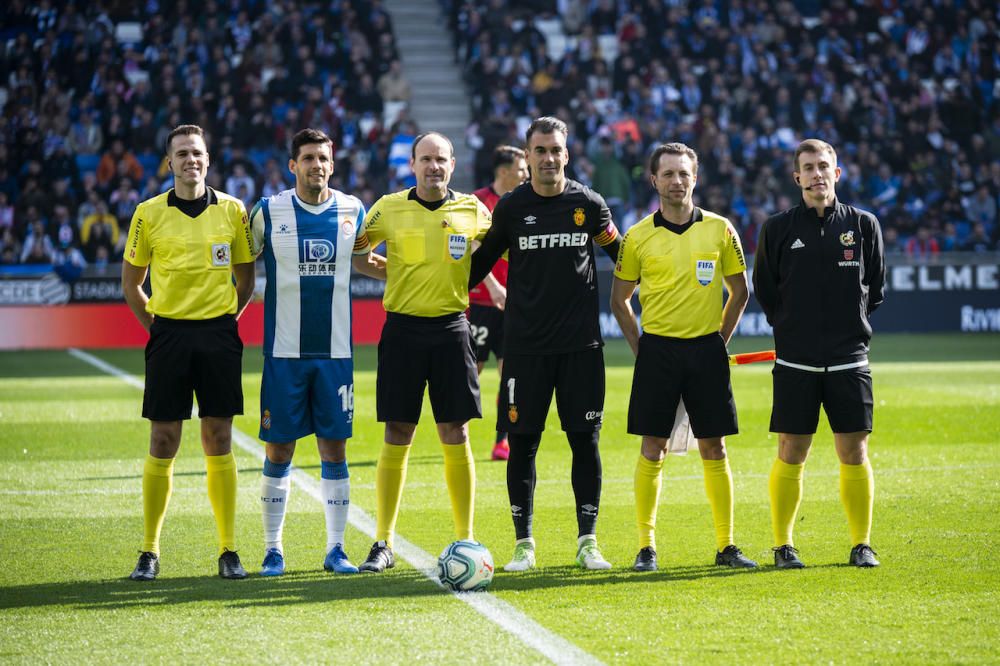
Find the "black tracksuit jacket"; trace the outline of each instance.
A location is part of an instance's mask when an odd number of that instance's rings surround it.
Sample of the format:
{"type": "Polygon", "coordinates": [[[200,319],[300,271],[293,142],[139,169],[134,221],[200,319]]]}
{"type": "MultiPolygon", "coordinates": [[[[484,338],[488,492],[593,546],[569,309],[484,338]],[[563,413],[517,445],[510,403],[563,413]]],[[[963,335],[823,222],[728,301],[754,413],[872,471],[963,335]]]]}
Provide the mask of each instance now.
{"type": "Polygon", "coordinates": [[[835,200],[822,217],[803,203],[770,217],[761,229],[753,272],[755,295],[773,328],[777,355],[781,360],[818,367],[826,367],[866,359],[872,331],[868,316],[882,303],[885,276],[884,249],[879,222],[874,215],[835,200]]]}

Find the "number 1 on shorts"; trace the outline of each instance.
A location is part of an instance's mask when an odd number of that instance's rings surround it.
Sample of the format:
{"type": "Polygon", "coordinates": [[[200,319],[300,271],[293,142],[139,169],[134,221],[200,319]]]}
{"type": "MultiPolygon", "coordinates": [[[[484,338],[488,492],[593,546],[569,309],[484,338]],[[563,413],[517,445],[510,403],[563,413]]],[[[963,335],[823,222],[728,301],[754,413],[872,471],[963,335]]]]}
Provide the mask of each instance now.
{"type": "Polygon", "coordinates": [[[515,404],[514,394],[515,388],[515,378],[512,377],[507,380],[508,396],[509,397],[508,402],[510,404],[515,404]]]}

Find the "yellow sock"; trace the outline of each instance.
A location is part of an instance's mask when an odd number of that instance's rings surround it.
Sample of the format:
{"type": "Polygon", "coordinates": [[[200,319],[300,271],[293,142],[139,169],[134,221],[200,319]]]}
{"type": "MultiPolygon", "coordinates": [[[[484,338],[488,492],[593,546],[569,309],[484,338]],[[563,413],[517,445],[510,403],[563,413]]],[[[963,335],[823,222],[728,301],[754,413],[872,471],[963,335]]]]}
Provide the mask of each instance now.
{"type": "Polygon", "coordinates": [[[703,460],[704,476],[704,481],[706,492],[712,512],[717,544],[717,550],[720,552],[733,543],[734,504],[733,495],[733,482],[728,457],[720,460],[703,460]]]}
{"type": "Polygon", "coordinates": [[[652,461],[640,454],[635,469],[634,485],[636,512],[640,549],[648,547],[655,549],[655,529],[658,501],[661,489],[662,471],[664,460],[652,461]]]}
{"type": "Polygon", "coordinates": [[[377,498],[376,531],[376,541],[385,541],[391,547],[403,489],[406,477],[407,461],[411,447],[384,443],[376,468],[376,494],[377,498]]]}
{"type": "Polygon", "coordinates": [[[859,465],[840,464],[840,489],[841,499],[847,514],[848,522],[852,545],[866,544],[870,543],[874,493],[874,480],[870,461],[866,458],[865,462],[859,465]]]}
{"type": "Polygon", "coordinates": [[[172,475],[174,459],[162,459],[147,455],[143,471],[142,491],[143,495],[144,534],[142,550],[159,554],[159,540],[161,531],[172,489],[172,475]]]}
{"type": "Polygon", "coordinates": [[[215,518],[219,540],[219,555],[225,550],[235,551],[235,522],[237,491],[237,470],[235,458],[231,452],[225,455],[215,456],[205,456],[208,494],[215,518]]]}
{"type": "Polygon", "coordinates": [[[778,458],[773,465],[769,479],[769,491],[773,533],[775,548],[784,545],[794,545],[792,535],[796,516],[802,496],[804,463],[798,464],[792,464],[786,463],[778,458]]]}
{"type": "Polygon", "coordinates": [[[461,540],[473,540],[474,506],[476,479],[474,462],[469,442],[457,445],[443,444],[445,478],[452,508],[456,539],[461,540]]]}

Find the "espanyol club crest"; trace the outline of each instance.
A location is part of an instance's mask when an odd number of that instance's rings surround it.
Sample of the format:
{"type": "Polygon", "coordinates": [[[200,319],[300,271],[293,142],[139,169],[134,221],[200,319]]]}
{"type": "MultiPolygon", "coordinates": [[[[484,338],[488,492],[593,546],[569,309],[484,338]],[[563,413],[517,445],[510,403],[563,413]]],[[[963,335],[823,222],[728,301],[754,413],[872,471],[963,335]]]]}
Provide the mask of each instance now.
{"type": "Polygon", "coordinates": [[[715,265],[716,264],[715,260],[696,260],[696,278],[700,285],[707,286],[711,283],[714,277],[715,265]]]}
{"type": "Polygon", "coordinates": [[[353,221],[349,218],[344,218],[342,225],[342,232],[345,237],[350,237],[354,234],[354,230],[355,230],[353,221]]]}
{"type": "Polygon", "coordinates": [[[261,420],[261,427],[266,430],[269,430],[271,426],[271,415],[269,410],[265,409],[262,415],[261,420]]]}
{"type": "Polygon", "coordinates": [[[573,215],[573,220],[576,226],[582,226],[585,221],[585,213],[583,208],[575,208],[573,215]]]}
{"type": "Polygon", "coordinates": [[[852,246],[856,244],[854,237],[854,230],[850,230],[840,234],[839,239],[842,245],[846,247],[852,246]]]}
{"type": "Polygon", "coordinates": [[[448,239],[448,250],[452,259],[457,261],[463,258],[467,252],[468,240],[465,236],[458,234],[449,234],[448,239]]]}

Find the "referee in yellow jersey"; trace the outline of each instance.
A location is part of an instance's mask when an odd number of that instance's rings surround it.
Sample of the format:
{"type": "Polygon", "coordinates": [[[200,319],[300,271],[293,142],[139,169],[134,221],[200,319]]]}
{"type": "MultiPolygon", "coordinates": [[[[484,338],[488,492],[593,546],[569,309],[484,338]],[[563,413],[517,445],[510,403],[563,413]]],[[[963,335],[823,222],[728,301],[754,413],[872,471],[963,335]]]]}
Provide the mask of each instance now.
{"type": "Polygon", "coordinates": [[[172,130],[166,141],[168,163],[174,177],[174,189],[139,204],[131,221],[122,268],[122,288],[127,304],[150,335],[145,351],[146,365],[143,416],[151,421],[150,446],[143,473],[144,538],[138,562],[130,577],[134,580],[154,580],[159,572],[159,538],[172,488],[173,462],[179,448],[183,422],[192,414],[192,392],[197,396],[209,496],[220,537],[218,571],[222,578],[246,578],[246,573],[235,550],[236,466],[231,450],[232,416],[244,413],[241,379],[242,345],[235,322],[254,292],[254,257],[246,212],[242,201],[210,188],[204,184],[210,160],[202,128],[194,125],[181,125],[172,130]],[[151,272],[152,295],[148,299],[142,288],[147,272],[151,272]]]}
{"type": "Polygon", "coordinates": [[[420,413],[426,384],[444,454],[445,479],[450,497],[457,539],[472,539],[475,471],[468,439],[468,420],[481,417],[480,397],[476,358],[466,317],[472,244],[483,237],[491,225],[491,213],[474,195],[454,193],[448,186],[455,164],[452,142],[437,132],[418,135],[412,146],[411,165],[417,181],[416,187],[381,197],[366,215],[364,231],[358,237],[356,250],[369,249],[385,241],[387,282],[383,301],[387,314],[378,349],[377,394],[377,418],[385,424],[385,442],[376,468],[377,522],[376,540],[360,570],[364,572],[381,572],[394,566],[393,535],[406,474],[407,461],[420,413]]]}
{"type": "Polygon", "coordinates": [[[628,433],[643,436],[635,474],[636,510],[640,549],[633,568],[638,571],[657,570],[654,534],[663,463],[679,400],[683,397],[703,462],[705,486],[713,516],[717,542],[716,565],[752,569],[758,565],[744,556],[733,541],[733,483],[723,437],[738,432],[737,415],[731,387],[726,346],[749,300],[746,266],[738,235],[729,220],[693,205],[692,198],[697,179],[698,157],[694,150],[679,142],[657,146],[650,158],[651,183],[659,195],[660,208],[631,228],[624,237],[615,270],[610,306],[636,358],[628,417],[628,433]],[[641,338],[630,300],[639,281],[643,331],[641,338]],[[723,308],[723,284],[730,295],[723,308]]]}

